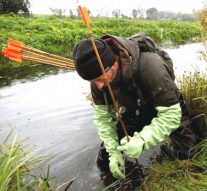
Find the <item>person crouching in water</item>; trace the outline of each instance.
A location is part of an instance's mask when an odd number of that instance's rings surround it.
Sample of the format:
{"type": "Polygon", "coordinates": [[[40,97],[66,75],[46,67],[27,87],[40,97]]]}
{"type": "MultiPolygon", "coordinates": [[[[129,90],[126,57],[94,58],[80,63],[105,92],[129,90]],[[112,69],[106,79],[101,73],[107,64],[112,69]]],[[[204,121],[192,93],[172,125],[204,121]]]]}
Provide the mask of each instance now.
{"type": "Polygon", "coordinates": [[[76,70],[80,77],[90,82],[91,92],[94,104],[94,122],[98,130],[98,134],[103,142],[101,146],[97,160],[98,166],[101,172],[111,172],[114,177],[118,179],[123,179],[125,178],[123,153],[130,158],[138,159],[140,155],[149,149],[169,139],[169,141],[161,145],[161,153],[172,159],[185,159],[190,157],[190,150],[196,142],[196,137],[191,128],[188,109],[177,87],[165,66],[165,62],[160,55],[152,52],[141,52],[136,41],[112,36],[106,36],[99,39],[95,39],[95,43],[101,58],[106,75],[120,109],[129,137],[129,142],[123,132],[120,121],[117,118],[109,92],[105,78],[101,70],[91,43],[89,39],[84,39],[79,42],[74,49],[73,57],[76,70]]]}

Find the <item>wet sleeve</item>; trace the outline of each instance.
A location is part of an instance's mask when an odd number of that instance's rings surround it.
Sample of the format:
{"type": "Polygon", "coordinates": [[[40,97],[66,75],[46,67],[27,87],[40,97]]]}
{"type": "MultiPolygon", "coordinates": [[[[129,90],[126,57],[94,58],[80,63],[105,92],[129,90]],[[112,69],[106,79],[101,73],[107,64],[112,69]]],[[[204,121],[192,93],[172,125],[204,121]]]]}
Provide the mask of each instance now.
{"type": "Polygon", "coordinates": [[[114,154],[117,154],[117,149],[116,149],[119,144],[118,137],[116,131],[116,114],[114,110],[113,110],[109,112],[107,106],[105,105],[94,105],[95,110],[94,111],[94,117],[93,119],[96,126],[98,130],[98,133],[100,137],[104,143],[106,149],[110,156],[114,154]]]}

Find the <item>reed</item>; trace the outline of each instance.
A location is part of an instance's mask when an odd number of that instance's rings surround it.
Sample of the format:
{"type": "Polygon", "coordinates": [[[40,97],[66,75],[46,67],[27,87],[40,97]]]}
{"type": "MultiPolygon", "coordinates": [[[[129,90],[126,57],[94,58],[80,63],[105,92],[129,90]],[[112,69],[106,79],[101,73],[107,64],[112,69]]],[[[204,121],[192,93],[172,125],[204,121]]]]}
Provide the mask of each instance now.
{"type": "Polygon", "coordinates": [[[17,191],[28,190],[32,191],[37,190],[43,191],[48,191],[52,189],[52,181],[53,177],[49,177],[49,172],[45,175],[41,169],[41,175],[37,175],[41,168],[40,163],[46,160],[46,157],[37,157],[37,151],[32,151],[32,146],[27,146],[23,147],[26,139],[21,140],[17,142],[17,136],[14,137],[11,144],[7,143],[12,133],[10,133],[6,139],[0,144],[0,191],[17,191]]]}
{"type": "Polygon", "coordinates": [[[199,72],[194,72],[196,73],[191,73],[183,75],[179,82],[180,84],[181,92],[188,107],[190,111],[190,116],[191,118],[196,116],[203,115],[207,116],[207,77],[205,73],[203,74],[199,72]]]}

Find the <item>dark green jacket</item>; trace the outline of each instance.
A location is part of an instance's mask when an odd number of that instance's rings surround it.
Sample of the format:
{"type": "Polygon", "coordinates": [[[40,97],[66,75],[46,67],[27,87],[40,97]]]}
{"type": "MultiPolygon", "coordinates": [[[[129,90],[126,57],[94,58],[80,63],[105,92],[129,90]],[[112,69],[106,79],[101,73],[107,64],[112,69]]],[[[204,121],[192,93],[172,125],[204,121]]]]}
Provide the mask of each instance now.
{"type": "MultiPolygon", "coordinates": [[[[118,74],[115,79],[111,84],[113,90],[116,98],[121,106],[133,109],[137,107],[137,102],[143,97],[145,102],[151,105],[151,107],[162,106],[170,106],[175,104],[179,102],[179,93],[177,88],[174,82],[166,70],[164,64],[164,60],[158,55],[154,53],[150,52],[146,52],[140,53],[137,43],[131,40],[125,39],[118,37],[110,36],[106,36],[102,38],[105,39],[117,55],[120,63],[118,74]],[[139,91],[141,94],[140,96],[139,91]]],[[[95,84],[91,84],[92,95],[95,105],[102,105],[106,104],[106,100],[104,98],[103,92],[98,89],[95,84]]],[[[107,88],[105,88],[104,91],[106,93],[107,97],[108,104],[112,104],[107,88]]]]}
{"type": "MultiPolygon", "coordinates": [[[[140,135],[144,141],[143,146],[143,151],[148,149],[165,140],[170,136],[174,143],[176,143],[176,148],[182,150],[187,153],[195,141],[195,136],[190,128],[189,112],[172,78],[166,69],[164,60],[157,54],[150,52],[140,52],[139,47],[136,41],[108,35],[102,38],[107,42],[119,59],[119,70],[117,75],[111,84],[116,100],[121,108],[125,108],[127,113],[133,113],[136,111],[136,125],[140,135]]],[[[114,118],[113,112],[107,112],[106,105],[113,107],[113,105],[107,87],[100,91],[95,84],[91,83],[91,91],[95,106],[94,122],[98,128],[98,132],[105,145],[106,149],[111,156],[116,151],[116,148],[119,143],[116,134],[114,118]]]]}

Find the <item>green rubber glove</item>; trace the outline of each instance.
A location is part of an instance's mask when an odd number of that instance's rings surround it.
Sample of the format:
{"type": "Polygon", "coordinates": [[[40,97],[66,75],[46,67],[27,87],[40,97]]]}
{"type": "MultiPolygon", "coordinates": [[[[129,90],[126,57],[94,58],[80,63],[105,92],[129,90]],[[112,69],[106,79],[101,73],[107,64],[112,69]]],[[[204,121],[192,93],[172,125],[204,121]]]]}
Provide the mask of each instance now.
{"type": "Polygon", "coordinates": [[[167,107],[161,106],[155,107],[158,112],[157,117],[156,117],[152,120],[151,124],[147,125],[143,128],[141,132],[135,132],[133,137],[128,137],[130,138],[129,142],[128,142],[126,137],[121,140],[121,146],[117,146],[118,151],[123,151],[126,155],[132,158],[138,158],[142,153],[143,152],[153,147],[159,143],[166,140],[169,136],[171,132],[172,132],[179,127],[181,119],[181,110],[180,105],[178,102],[177,104],[167,107]]]}
{"type": "Polygon", "coordinates": [[[125,137],[121,140],[120,144],[122,145],[120,146],[119,147],[118,145],[117,150],[122,151],[123,151],[126,156],[127,154],[127,156],[132,158],[136,158],[136,159],[142,154],[145,141],[144,143],[144,141],[141,137],[138,132],[135,132],[133,136],[134,137],[130,137],[129,135],[129,140],[128,142],[127,137],[125,137]]]}
{"type": "Polygon", "coordinates": [[[94,122],[97,127],[100,138],[104,141],[104,145],[106,149],[106,150],[109,154],[109,162],[110,160],[109,167],[111,172],[114,177],[118,179],[123,179],[125,178],[124,167],[124,160],[120,151],[117,150],[117,145],[118,147],[119,143],[118,137],[116,131],[116,114],[114,110],[113,109],[110,113],[106,105],[94,105],[95,112],[94,113],[94,122]]]}
{"type": "Polygon", "coordinates": [[[125,179],[125,169],[124,160],[122,156],[122,155],[115,154],[110,157],[109,158],[110,164],[109,162],[109,167],[111,172],[113,176],[114,177],[118,179],[125,179]]]}

